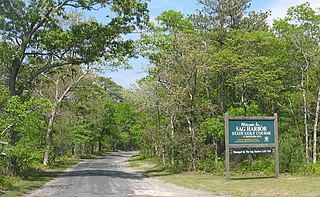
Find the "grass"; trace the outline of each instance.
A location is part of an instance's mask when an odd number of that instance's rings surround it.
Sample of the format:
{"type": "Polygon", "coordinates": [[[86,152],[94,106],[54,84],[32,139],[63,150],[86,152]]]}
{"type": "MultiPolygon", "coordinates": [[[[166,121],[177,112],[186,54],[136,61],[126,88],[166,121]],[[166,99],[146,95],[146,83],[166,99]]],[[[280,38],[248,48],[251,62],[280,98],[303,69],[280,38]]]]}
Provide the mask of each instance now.
{"type": "Polygon", "coordinates": [[[5,191],[4,191],[0,189],[0,196],[7,196],[12,197],[17,196],[21,196],[24,194],[29,192],[42,186],[49,181],[58,176],[66,169],[69,167],[78,163],[83,159],[93,159],[99,156],[105,155],[110,153],[114,151],[103,151],[105,152],[96,153],[95,155],[83,154],[85,155],[80,155],[80,159],[74,159],[70,158],[62,160],[60,160],[56,162],[48,168],[33,169],[29,174],[29,176],[23,179],[22,179],[18,177],[6,177],[9,182],[13,185],[9,190],[5,191]]]}
{"type": "Polygon", "coordinates": [[[225,181],[225,176],[199,172],[186,172],[178,174],[171,174],[165,171],[160,167],[156,165],[151,159],[140,159],[137,155],[130,160],[130,165],[134,168],[144,172],[148,176],[158,177],[166,182],[172,183],[178,185],[197,189],[212,192],[218,195],[245,196],[320,196],[320,176],[309,176],[287,175],[281,175],[279,179],[276,179],[272,176],[267,176],[263,175],[259,176],[250,175],[238,176],[232,176],[230,181],[225,181]]]}
{"type": "Polygon", "coordinates": [[[7,196],[9,197],[20,196],[31,191],[40,187],[46,183],[47,182],[60,175],[67,168],[80,162],[82,160],[76,159],[72,160],[57,161],[55,165],[50,168],[36,169],[32,170],[32,171],[28,177],[24,179],[21,179],[16,177],[12,177],[12,180],[13,186],[10,190],[6,191],[2,191],[2,193],[0,193],[0,196],[7,196]]]}
{"type": "Polygon", "coordinates": [[[282,175],[279,179],[275,179],[272,177],[235,177],[230,181],[226,181],[224,176],[218,176],[210,174],[204,173],[192,173],[188,172],[188,173],[177,174],[163,177],[160,178],[167,182],[173,183],[177,185],[190,187],[206,191],[228,194],[234,196],[320,196],[320,189],[319,185],[320,181],[320,177],[293,176],[289,175],[282,175]]]}
{"type": "Polygon", "coordinates": [[[136,155],[130,158],[129,159],[129,166],[139,171],[143,172],[145,176],[149,177],[153,177],[166,176],[171,174],[163,169],[160,165],[157,165],[157,163],[155,160],[148,158],[141,158],[140,155],[136,155]]]}

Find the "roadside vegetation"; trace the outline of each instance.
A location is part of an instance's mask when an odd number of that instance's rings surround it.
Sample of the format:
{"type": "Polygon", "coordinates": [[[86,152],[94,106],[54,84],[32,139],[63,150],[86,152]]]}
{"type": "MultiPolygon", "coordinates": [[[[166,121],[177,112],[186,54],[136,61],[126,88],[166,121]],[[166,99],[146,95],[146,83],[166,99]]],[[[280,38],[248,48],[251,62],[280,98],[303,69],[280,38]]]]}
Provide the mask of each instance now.
{"type": "Polygon", "coordinates": [[[80,162],[80,159],[68,159],[56,161],[54,165],[45,168],[39,166],[37,169],[36,167],[30,168],[28,173],[24,177],[12,176],[3,177],[0,181],[1,188],[0,192],[0,196],[21,196],[26,193],[32,190],[40,187],[45,184],[45,183],[62,174],[65,169],[80,162]]]}
{"type": "MultiPolygon", "coordinates": [[[[320,100],[319,71],[320,33],[320,13],[307,3],[292,7],[288,11],[285,18],[275,20],[272,25],[266,23],[270,12],[250,11],[250,0],[223,1],[215,0],[202,0],[198,1],[202,8],[189,17],[173,10],[166,11],[158,16],[150,31],[142,35],[139,45],[144,57],[149,59],[151,64],[148,71],[148,76],[140,81],[136,87],[129,89],[129,99],[134,103],[139,114],[137,120],[142,134],[141,153],[144,157],[156,158],[163,168],[171,172],[202,171],[212,173],[221,173],[225,168],[224,116],[226,112],[231,116],[272,116],[277,112],[279,120],[279,149],[281,173],[312,175],[316,173],[319,148],[318,144],[320,100]]],[[[270,174],[274,172],[274,154],[241,154],[231,156],[231,168],[240,173],[246,173],[253,171],[270,174]]]]}
{"type": "Polygon", "coordinates": [[[0,0],[0,172],[0,191],[9,195],[10,189],[14,191],[42,184],[57,173],[55,166],[62,161],[68,161],[73,158],[86,158],[105,150],[132,149],[138,149],[136,139],[137,135],[129,135],[134,116],[131,105],[124,97],[123,88],[108,78],[100,76],[100,71],[129,67],[127,59],[136,56],[135,46],[133,40],[122,40],[121,36],[143,28],[148,20],[147,3],[138,1],[111,1],[107,0],[91,1],[58,0],[38,1],[20,0],[14,1],[0,0]],[[106,23],[100,23],[93,18],[85,16],[84,12],[92,10],[104,10],[111,10],[106,23]],[[29,181],[38,178],[39,175],[39,181],[29,181]]]}
{"type": "Polygon", "coordinates": [[[317,167],[317,171],[313,175],[297,174],[283,174],[277,179],[274,178],[274,174],[260,171],[254,171],[254,169],[250,169],[245,173],[241,173],[237,170],[232,170],[231,175],[231,181],[226,181],[225,172],[212,173],[202,172],[204,171],[175,173],[164,170],[158,161],[144,158],[139,155],[137,155],[128,160],[130,161],[129,166],[136,170],[143,172],[145,176],[159,179],[165,182],[181,186],[212,192],[218,195],[227,196],[317,196],[320,194],[320,190],[317,186],[320,180],[320,166],[317,167]]]}
{"type": "MultiPolygon", "coordinates": [[[[155,23],[149,21],[147,1],[133,0],[120,1],[112,0],[60,0],[36,1],[18,0],[12,1],[0,0],[0,190],[13,190],[16,180],[27,180],[35,169],[44,169],[48,166],[53,166],[59,161],[82,156],[86,157],[107,150],[140,150],[142,157],[157,161],[159,165],[152,172],[178,173],[173,177],[186,176],[197,176],[203,172],[212,174],[222,181],[225,167],[224,126],[224,113],[234,116],[272,116],[277,112],[279,119],[279,139],[280,173],[292,175],[298,183],[308,185],[303,181],[309,180],[312,187],[319,174],[319,155],[320,69],[320,13],[307,2],[289,9],[285,18],[276,20],[271,24],[266,23],[270,13],[250,10],[250,0],[197,0],[201,8],[190,16],[174,10],[165,11],[155,18],[155,23]],[[129,59],[140,55],[149,60],[146,77],[139,80],[135,86],[125,89],[111,80],[100,75],[105,71],[130,68],[129,59]],[[84,14],[94,10],[109,10],[103,24],[84,14]],[[140,40],[123,39],[121,36],[140,31],[140,40]]],[[[252,173],[268,177],[274,173],[273,154],[231,155],[231,165],[234,175],[252,173]]],[[[278,186],[287,187],[283,181],[292,179],[281,176],[278,186]]],[[[239,181],[234,179],[231,183],[219,182],[222,187],[239,181]]],[[[307,194],[314,194],[302,189],[307,194]]]]}

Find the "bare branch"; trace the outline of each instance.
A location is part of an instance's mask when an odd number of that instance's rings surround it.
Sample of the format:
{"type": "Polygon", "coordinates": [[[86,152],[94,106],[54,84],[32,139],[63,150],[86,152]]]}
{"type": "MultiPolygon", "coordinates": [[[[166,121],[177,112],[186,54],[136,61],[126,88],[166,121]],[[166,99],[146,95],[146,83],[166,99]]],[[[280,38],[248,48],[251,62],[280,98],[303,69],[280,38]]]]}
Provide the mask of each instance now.
{"type": "Polygon", "coordinates": [[[28,79],[24,82],[22,86],[18,89],[18,93],[22,93],[23,91],[27,86],[29,84],[37,78],[38,76],[46,71],[54,68],[63,66],[68,65],[79,65],[84,63],[88,63],[88,60],[73,60],[75,61],[65,62],[61,62],[53,64],[49,63],[42,67],[37,71],[28,79]]]}
{"type": "Polygon", "coordinates": [[[17,120],[8,126],[3,130],[1,134],[2,134],[2,135],[6,132],[12,127],[18,123],[22,121],[20,120],[21,119],[17,120]]]}

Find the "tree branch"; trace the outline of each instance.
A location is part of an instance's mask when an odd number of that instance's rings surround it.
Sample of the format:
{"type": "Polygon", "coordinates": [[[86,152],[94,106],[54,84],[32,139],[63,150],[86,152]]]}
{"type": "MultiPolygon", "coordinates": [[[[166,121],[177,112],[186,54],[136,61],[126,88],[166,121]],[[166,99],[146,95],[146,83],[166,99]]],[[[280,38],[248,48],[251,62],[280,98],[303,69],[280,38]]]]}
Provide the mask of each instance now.
{"type": "Polygon", "coordinates": [[[25,81],[21,87],[17,91],[19,95],[22,94],[22,93],[27,86],[29,84],[33,81],[41,74],[48,70],[52,69],[53,68],[64,66],[69,64],[74,65],[78,64],[79,65],[84,63],[88,63],[88,60],[76,60],[68,62],[63,62],[52,64],[49,63],[37,70],[30,78],[25,81]]]}

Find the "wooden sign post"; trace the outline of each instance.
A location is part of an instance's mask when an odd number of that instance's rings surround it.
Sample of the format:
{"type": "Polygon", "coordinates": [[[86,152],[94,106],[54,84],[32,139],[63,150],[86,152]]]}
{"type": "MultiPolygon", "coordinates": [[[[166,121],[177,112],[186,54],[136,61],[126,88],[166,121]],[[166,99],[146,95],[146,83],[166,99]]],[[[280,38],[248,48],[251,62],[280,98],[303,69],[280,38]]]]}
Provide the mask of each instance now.
{"type": "Polygon", "coordinates": [[[270,148],[274,150],[275,156],[275,178],[279,178],[279,162],[278,139],[278,126],[277,115],[275,112],[274,116],[268,117],[247,117],[243,116],[229,117],[227,113],[225,115],[225,145],[226,153],[225,151],[226,167],[226,180],[230,180],[230,151],[236,149],[238,153],[267,153],[272,152],[267,150],[263,150],[263,148],[270,148]]]}

